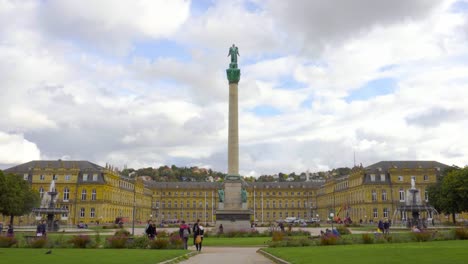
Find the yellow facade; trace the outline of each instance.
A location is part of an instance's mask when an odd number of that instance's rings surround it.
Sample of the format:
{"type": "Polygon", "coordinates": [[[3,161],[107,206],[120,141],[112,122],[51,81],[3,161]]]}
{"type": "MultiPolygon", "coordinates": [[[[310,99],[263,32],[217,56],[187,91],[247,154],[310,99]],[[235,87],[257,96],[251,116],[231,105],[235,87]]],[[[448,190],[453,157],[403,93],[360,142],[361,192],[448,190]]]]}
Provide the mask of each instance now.
{"type": "MultiPolygon", "coordinates": [[[[47,192],[53,179],[58,193],[56,206],[67,208],[70,214],[56,217],[62,220],[62,224],[95,223],[112,223],[122,216],[124,221],[133,221],[133,214],[137,223],[151,218],[156,221],[169,223],[184,220],[194,223],[197,219],[213,225],[218,204],[218,189],[222,188],[222,183],[198,182],[160,182],[137,180],[121,177],[115,171],[84,161],[34,161],[11,168],[6,171],[19,174],[31,182],[33,188],[43,193],[47,192]]],[[[295,217],[304,219],[317,218],[324,222],[330,218],[330,212],[334,214],[335,219],[349,217],[354,221],[373,222],[384,219],[400,219],[408,216],[396,215],[397,209],[402,204],[413,179],[424,203],[426,203],[426,190],[429,185],[435,183],[437,177],[446,165],[436,162],[415,162],[380,162],[365,168],[354,168],[349,175],[324,181],[252,183],[244,183],[243,187],[248,192],[247,208],[252,211],[252,219],[259,223],[270,223],[289,217],[295,217]]],[[[30,214],[16,219],[25,224],[33,224],[37,216],[30,214]]],[[[432,217],[423,213],[422,217],[432,217]]]]}

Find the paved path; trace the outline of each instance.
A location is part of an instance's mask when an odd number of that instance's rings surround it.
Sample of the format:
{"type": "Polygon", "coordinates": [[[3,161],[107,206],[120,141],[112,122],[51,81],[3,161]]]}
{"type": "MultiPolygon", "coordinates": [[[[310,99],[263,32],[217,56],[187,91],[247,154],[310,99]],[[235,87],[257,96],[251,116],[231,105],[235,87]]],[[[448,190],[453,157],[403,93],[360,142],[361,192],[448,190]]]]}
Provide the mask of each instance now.
{"type": "Polygon", "coordinates": [[[218,263],[227,264],[252,264],[256,263],[263,264],[269,264],[274,263],[262,255],[256,252],[259,248],[249,247],[240,248],[230,247],[207,247],[202,249],[201,253],[181,263],[184,264],[220,264],[218,263]]]}

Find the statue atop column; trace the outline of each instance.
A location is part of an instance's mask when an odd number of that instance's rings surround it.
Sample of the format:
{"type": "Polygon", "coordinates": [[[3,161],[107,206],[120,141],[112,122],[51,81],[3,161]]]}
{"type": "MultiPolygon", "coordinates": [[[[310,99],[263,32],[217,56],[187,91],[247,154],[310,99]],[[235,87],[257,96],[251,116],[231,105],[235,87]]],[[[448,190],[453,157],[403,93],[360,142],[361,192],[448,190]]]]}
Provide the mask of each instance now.
{"type": "Polygon", "coordinates": [[[237,68],[237,57],[240,56],[238,49],[238,46],[237,48],[234,44],[229,48],[228,57],[231,56],[231,59],[230,68],[237,68]]]}

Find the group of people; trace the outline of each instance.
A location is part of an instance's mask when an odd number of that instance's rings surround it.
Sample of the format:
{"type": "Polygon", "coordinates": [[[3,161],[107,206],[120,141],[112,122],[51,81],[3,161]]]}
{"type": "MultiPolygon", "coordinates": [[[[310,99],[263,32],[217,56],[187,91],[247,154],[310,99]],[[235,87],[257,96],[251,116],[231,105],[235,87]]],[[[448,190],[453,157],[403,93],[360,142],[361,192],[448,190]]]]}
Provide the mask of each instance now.
{"type": "Polygon", "coordinates": [[[340,234],[337,229],[334,228],[331,230],[327,228],[325,231],[325,233],[322,229],[320,232],[320,236],[323,237],[331,236],[332,235],[338,237],[340,236],[340,234]]]}
{"type": "Polygon", "coordinates": [[[152,220],[148,220],[145,228],[145,232],[148,237],[150,240],[154,240],[154,239],[157,235],[156,226],[153,222],[152,220]]]}
{"type": "Polygon", "coordinates": [[[182,239],[184,244],[184,249],[188,249],[188,240],[191,234],[193,233],[193,243],[195,246],[197,251],[201,251],[202,247],[203,238],[204,232],[204,228],[201,224],[199,218],[192,228],[189,228],[191,227],[184,222],[186,221],[182,221],[180,226],[179,229],[179,235],[182,239]]]}
{"type": "Polygon", "coordinates": [[[386,219],[385,221],[379,220],[377,227],[377,232],[385,234],[389,234],[390,224],[390,222],[386,219]]]}
{"type": "Polygon", "coordinates": [[[47,221],[43,220],[37,225],[36,232],[36,236],[40,237],[44,237],[46,236],[47,226],[46,222],[47,221]]]}
{"type": "MultiPolygon", "coordinates": [[[[14,235],[13,225],[11,224],[9,224],[7,228],[6,235],[8,237],[13,237],[14,235]]],[[[0,222],[0,235],[4,234],[3,233],[3,231],[4,227],[2,222],[0,222]]]]}

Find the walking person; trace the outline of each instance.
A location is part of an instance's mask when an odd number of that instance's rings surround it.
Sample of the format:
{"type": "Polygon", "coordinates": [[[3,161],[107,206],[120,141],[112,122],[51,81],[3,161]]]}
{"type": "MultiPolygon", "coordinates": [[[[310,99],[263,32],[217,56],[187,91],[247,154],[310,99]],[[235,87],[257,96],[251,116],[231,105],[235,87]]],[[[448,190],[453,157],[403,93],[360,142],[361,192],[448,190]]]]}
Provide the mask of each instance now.
{"type": "Polygon", "coordinates": [[[200,219],[197,219],[196,223],[194,224],[192,228],[193,234],[193,244],[195,245],[197,252],[198,250],[198,244],[196,243],[196,239],[199,234],[199,231],[200,219]]]}
{"type": "Polygon", "coordinates": [[[7,237],[14,237],[14,232],[13,225],[11,224],[8,225],[7,233],[7,237]]]}
{"type": "Polygon", "coordinates": [[[190,235],[191,231],[189,226],[186,224],[184,220],[182,220],[179,230],[179,235],[180,237],[183,241],[184,245],[184,249],[188,250],[188,239],[190,235]]]}
{"type": "Polygon", "coordinates": [[[383,225],[384,230],[384,234],[389,234],[389,232],[390,224],[388,220],[385,220],[384,224],[383,225]]]}
{"type": "Polygon", "coordinates": [[[201,252],[203,240],[204,232],[204,228],[200,223],[198,226],[198,233],[196,236],[194,232],[195,242],[195,243],[197,251],[201,252]]]}
{"type": "Polygon", "coordinates": [[[146,227],[145,232],[150,240],[154,240],[154,239],[156,235],[156,228],[152,221],[153,220],[148,220],[147,226],[146,227]]]}
{"type": "Polygon", "coordinates": [[[0,237],[2,235],[3,229],[3,222],[0,222],[0,237]]]}
{"type": "Polygon", "coordinates": [[[38,236],[40,236],[45,237],[46,235],[46,225],[45,220],[43,220],[37,225],[36,234],[38,236]]]}

